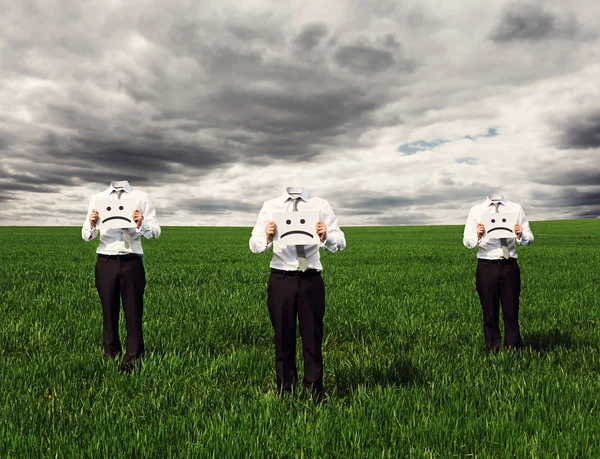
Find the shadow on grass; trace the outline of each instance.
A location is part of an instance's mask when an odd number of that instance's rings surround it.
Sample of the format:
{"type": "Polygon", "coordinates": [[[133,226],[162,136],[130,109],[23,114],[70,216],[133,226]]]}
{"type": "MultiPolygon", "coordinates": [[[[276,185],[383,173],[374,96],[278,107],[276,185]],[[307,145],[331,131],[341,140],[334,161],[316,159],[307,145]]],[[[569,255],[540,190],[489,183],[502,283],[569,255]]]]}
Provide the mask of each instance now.
{"type": "Polygon", "coordinates": [[[372,362],[365,362],[364,366],[356,367],[340,370],[336,374],[334,386],[337,393],[343,397],[349,395],[360,387],[395,387],[402,386],[406,387],[424,384],[424,376],[422,371],[415,367],[410,361],[397,357],[388,365],[375,364],[372,362]]]}
{"type": "Polygon", "coordinates": [[[570,331],[566,330],[553,329],[551,330],[538,331],[528,333],[523,336],[523,348],[532,350],[542,354],[550,352],[557,348],[568,349],[576,348],[582,346],[596,345],[597,344],[587,340],[574,340],[570,331]]]}

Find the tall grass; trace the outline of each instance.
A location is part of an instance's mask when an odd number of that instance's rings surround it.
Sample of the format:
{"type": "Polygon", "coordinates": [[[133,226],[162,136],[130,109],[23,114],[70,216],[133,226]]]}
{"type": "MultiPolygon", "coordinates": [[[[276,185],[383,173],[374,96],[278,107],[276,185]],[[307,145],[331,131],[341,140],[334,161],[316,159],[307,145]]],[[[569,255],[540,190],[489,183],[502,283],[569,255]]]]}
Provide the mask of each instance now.
{"type": "Polygon", "coordinates": [[[484,353],[481,311],[474,285],[475,253],[461,247],[462,227],[405,227],[345,228],[349,248],[337,254],[322,253],[327,298],[324,351],[324,381],[331,398],[321,406],[298,394],[281,400],[275,395],[272,332],[266,308],[266,287],[270,254],[253,255],[248,249],[249,228],[164,228],[160,240],[143,240],[147,275],[144,326],[147,353],[143,367],[128,376],[118,372],[119,362],[105,362],[102,354],[101,311],[93,279],[96,243],[81,242],[78,228],[0,228],[0,457],[363,457],[597,457],[600,450],[600,329],[600,221],[533,222],[535,245],[518,249],[522,274],[521,327],[525,346],[520,353],[504,352],[487,358],[484,353]]]}

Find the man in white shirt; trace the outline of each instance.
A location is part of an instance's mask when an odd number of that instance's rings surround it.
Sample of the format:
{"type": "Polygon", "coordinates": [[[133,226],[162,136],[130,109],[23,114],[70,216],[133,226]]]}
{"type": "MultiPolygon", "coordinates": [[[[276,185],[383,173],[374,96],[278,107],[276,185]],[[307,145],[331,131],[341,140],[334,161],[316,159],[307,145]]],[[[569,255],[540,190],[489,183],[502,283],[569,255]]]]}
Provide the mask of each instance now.
{"type": "Polygon", "coordinates": [[[307,390],[313,391],[316,402],[324,401],[325,395],[322,378],[323,372],[322,344],[323,334],[323,319],[325,311],[325,290],[321,274],[322,269],[319,250],[320,246],[333,253],[346,247],[345,237],[338,225],[335,214],[327,201],[307,193],[303,188],[288,187],[284,194],[263,204],[249,242],[250,250],[255,253],[261,253],[273,246],[273,251],[267,301],[271,322],[274,330],[276,379],[278,392],[282,394],[292,391],[296,386],[298,378],[295,355],[296,343],[296,313],[298,317],[303,348],[304,368],[303,386],[307,390]],[[273,212],[314,211],[319,212],[319,220],[315,227],[320,240],[319,244],[299,246],[284,246],[272,242],[277,229],[273,217],[273,212]]]}
{"type": "Polygon", "coordinates": [[[471,208],[464,228],[463,245],[469,249],[478,248],[478,264],[476,272],[476,286],[483,312],[485,346],[487,354],[496,352],[500,349],[501,336],[499,326],[499,304],[501,301],[504,323],[504,347],[509,348],[519,348],[521,341],[518,319],[520,289],[521,283],[515,242],[523,246],[531,244],[534,239],[526,215],[520,205],[506,200],[502,195],[489,195],[484,202],[471,208]],[[482,221],[483,215],[492,213],[516,213],[517,221],[514,227],[516,238],[490,238],[482,221]]]}
{"type": "Polygon", "coordinates": [[[148,238],[159,238],[161,231],[154,208],[146,193],[133,189],[127,181],[113,181],[107,190],[93,195],[88,210],[87,217],[82,228],[82,237],[86,242],[95,239],[98,234],[98,213],[95,202],[99,199],[128,199],[136,201],[136,209],[132,216],[137,228],[110,228],[101,232],[95,271],[95,283],[101,302],[103,313],[103,337],[104,351],[107,358],[116,358],[121,354],[122,348],[118,333],[118,324],[121,298],[125,315],[127,335],[126,340],[126,354],[120,370],[130,373],[135,363],[143,357],[144,345],[142,329],[143,299],[145,284],[145,272],[142,260],[141,236],[148,238]]]}

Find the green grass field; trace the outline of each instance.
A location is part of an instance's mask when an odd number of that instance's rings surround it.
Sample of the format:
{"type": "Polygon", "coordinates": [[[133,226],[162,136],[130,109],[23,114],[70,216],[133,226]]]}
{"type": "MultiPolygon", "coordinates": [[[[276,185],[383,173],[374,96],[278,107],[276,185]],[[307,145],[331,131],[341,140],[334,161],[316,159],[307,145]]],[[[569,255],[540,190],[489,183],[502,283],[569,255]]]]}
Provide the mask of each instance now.
{"type": "Polygon", "coordinates": [[[147,278],[144,324],[146,355],[144,366],[129,376],[119,373],[119,362],[104,363],[101,312],[93,275],[97,242],[82,242],[79,228],[0,228],[0,457],[334,457],[338,458],[425,457],[600,457],[600,220],[533,222],[534,246],[518,248],[522,275],[521,326],[525,346],[520,354],[504,351],[495,356],[485,357],[480,306],[474,285],[476,253],[462,247],[462,226],[345,228],[348,249],[336,254],[322,253],[327,298],[324,351],[324,381],[331,398],[318,407],[300,395],[281,400],[275,394],[272,332],[266,308],[266,286],[271,252],[255,256],[248,249],[249,228],[164,228],[160,240],[143,240],[147,278]]]}

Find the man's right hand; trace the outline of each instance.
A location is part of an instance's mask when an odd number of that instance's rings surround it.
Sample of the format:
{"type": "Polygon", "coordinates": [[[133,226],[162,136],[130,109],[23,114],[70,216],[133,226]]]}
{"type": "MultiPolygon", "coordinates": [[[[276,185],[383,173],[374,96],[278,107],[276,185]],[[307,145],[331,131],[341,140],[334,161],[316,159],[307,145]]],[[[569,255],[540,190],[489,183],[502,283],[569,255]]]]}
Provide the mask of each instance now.
{"type": "Polygon", "coordinates": [[[485,231],[485,228],[483,224],[481,223],[479,223],[477,227],[477,234],[478,240],[482,240],[481,239],[485,231]]]}
{"type": "Polygon", "coordinates": [[[271,221],[267,227],[266,230],[267,242],[268,244],[272,242],[275,234],[276,232],[276,225],[274,221],[271,221]]]}
{"type": "Polygon", "coordinates": [[[96,223],[99,217],[99,215],[96,209],[93,209],[91,213],[89,219],[90,224],[92,229],[93,229],[96,227],[96,223]]]}

